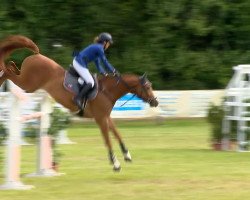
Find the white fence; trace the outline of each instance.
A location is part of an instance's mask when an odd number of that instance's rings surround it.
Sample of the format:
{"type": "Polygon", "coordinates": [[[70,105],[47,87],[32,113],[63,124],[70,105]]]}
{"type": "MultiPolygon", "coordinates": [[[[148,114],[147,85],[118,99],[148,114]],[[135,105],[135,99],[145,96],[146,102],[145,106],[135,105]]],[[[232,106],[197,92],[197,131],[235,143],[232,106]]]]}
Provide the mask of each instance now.
{"type": "Polygon", "coordinates": [[[126,95],[117,101],[112,111],[111,116],[115,118],[130,118],[153,117],[157,116],[166,117],[176,117],[174,118],[183,117],[206,117],[208,107],[210,103],[219,104],[222,102],[224,96],[225,90],[190,90],[182,91],[156,91],[154,92],[159,102],[159,106],[156,108],[150,108],[148,104],[144,103],[143,101],[136,97],[132,99],[125,103],[131,97],[131,93],[126,95]]]}
{"type": "MultiPolygon", "coordinates": [[[[128,94],[119,99],[116,103],[112,111],[111,116],[114,118],[135,118],[154,117],[158,116],[163,117],[172,117],[176,118],[181,117],[206,117],[208,107],[210,103],[220,104],[224,96],[225,92],[224,90],[184,90],[182,91],[156,91],[154,92],[159,102],[159,106],[156,108],[150,108],[149,105],[137,97],[131,98],[132,94],[128,94]]],[[[0,97],[0,120],[4,121],[9,116],[7,110],[9,110],[6,101],[2,101],[0,97]]],[[[36,102],[30,102],[24,107],[23,114],[26,114],[30,112],[29,109],[34,109],[36,102]]],[[[32,94],[34,100],[36,95],[37,94],[32,94]]],[[[1,95],[5,94],[0,92],[1,95]]]]}

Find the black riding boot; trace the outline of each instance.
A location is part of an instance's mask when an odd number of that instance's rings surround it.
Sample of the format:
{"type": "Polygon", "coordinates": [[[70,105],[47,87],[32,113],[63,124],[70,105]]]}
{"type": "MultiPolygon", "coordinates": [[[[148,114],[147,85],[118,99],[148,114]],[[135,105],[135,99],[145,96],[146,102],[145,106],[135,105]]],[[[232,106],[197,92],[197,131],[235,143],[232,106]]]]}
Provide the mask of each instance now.
{"type": "Polygon", "coordinates": [[[83,96],[84,98],[85,96],[92,87],[92,85],[90,84],[86,84],[85,86],[84,84],[80,92],[75,96],[74,101],[79,108],[82,109],[83,100],[83,96]]]}

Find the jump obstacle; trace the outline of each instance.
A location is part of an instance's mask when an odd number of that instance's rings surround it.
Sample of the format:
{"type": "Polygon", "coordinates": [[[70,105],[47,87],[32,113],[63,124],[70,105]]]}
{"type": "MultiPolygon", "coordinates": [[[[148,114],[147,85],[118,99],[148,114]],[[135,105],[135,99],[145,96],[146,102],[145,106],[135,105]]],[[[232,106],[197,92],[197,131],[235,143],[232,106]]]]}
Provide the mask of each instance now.
{"type": "Polygon", "coordinates": [[[222,125],[222,133],[224,134],[223,141],[223,150],[229,150],[230,142],[230,133],[232,130],[232,126],[233,126],[232,122],[235,121],[237,131],[236,135],[237,147],[237,151],[242,152],[248,151],[247,147],[249,143],[247,136],[247,133],[250,129],[248,122],[250,122],[250,65],[239,65],[234,67],[234,74],[227,87],[225,91],[225,97],[224,106],[225,114],[222,125]]]}
{"type": "Polygon", "coordinates": [[[40,124],[39,137],[38,141],[37,154],[37,171],[27,176],[38,176],[42,177],[55,176],[61,175],[52,169],[52,157],[51,138],[47,134],[48,129],[50,126],[50,116],[49,116],[52,111],[52,106],[49,98],[47,94],[42,94],[40,98],[41,110],[40,112],[25,116],[20,116],[21,110],[21,102],[19,98],[15,95],[11,93],[0,93],[0,97],[6,99],[9,103],[9,119],[7,123],[8,131],[8,139],[6,145],[5,170],[5,183],[2,185],[0,185],[0,190],[26,190],[35,187],[31,185],[26,185],[21,182],[20,177],[20,171],[21,149],[20,145],[21,137],[21,123],[30,119],[39,118],[40,124]]]}

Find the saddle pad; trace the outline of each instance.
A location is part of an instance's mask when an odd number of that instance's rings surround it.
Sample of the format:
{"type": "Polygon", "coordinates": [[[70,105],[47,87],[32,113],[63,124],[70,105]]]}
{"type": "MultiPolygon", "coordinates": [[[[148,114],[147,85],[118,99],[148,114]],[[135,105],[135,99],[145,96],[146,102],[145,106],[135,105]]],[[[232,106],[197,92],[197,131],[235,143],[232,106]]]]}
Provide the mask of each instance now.
{"type": "Polygon", "coordinates": [[[67,71],[66,71],[63,84],[65,88],[66,89],[70,92],[74,93],[74,95],[75,95],[79,93],[79,84],[77,78],[71,74],[67,71]]]}

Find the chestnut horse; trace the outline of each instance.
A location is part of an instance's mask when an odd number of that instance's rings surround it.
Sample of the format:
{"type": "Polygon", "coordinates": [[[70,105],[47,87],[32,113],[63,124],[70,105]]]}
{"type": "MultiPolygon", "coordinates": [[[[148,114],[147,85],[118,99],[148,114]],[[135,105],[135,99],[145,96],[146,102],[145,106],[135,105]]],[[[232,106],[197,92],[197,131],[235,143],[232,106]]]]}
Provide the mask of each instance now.
{"type": "MultiPolygon", "coordinates": [[[[53,97],[55,101],[67,108],[72,112],[77,112],[78,108],[73,101],[74,94],[64,88],[63,84],[65,73],[64,68],[49,58],[39,53],[39,49],[33,41],[26,37],[19,35],[13,35],[15,36],[10,36],[0,42],[0,87],[7,78],[27,92],[33,92],[39,89],[43,89],[53,97]],[[13,51],[21,48],[27,48],[34,52],[34,54],[25,58],[19,70],[13,61],[6,64],[4,61],[13,51]]],[[[119,171],[121,167],[118,160],[113,152],[109,136],[109,129],[113,134],[118,141],[125,160],[126,161],[132,161],[131,156],[112,120],[110,116],[113,106],[118,99],[127,93],[132,93],[138,96],[146,102],[150,104],[151,107],[155,107],[159,104],[154,96],[151,84],[145,76],[139,76],[131,74],[127,74],[117,77],[111,76],[99,78],[100,89],[97,95],[93,100],[89,100],[84,111],[84,116],[82,117],[94,118],[100,129],[107,147],[111,164],[113,164],[113,169],[119,171]]]]}

